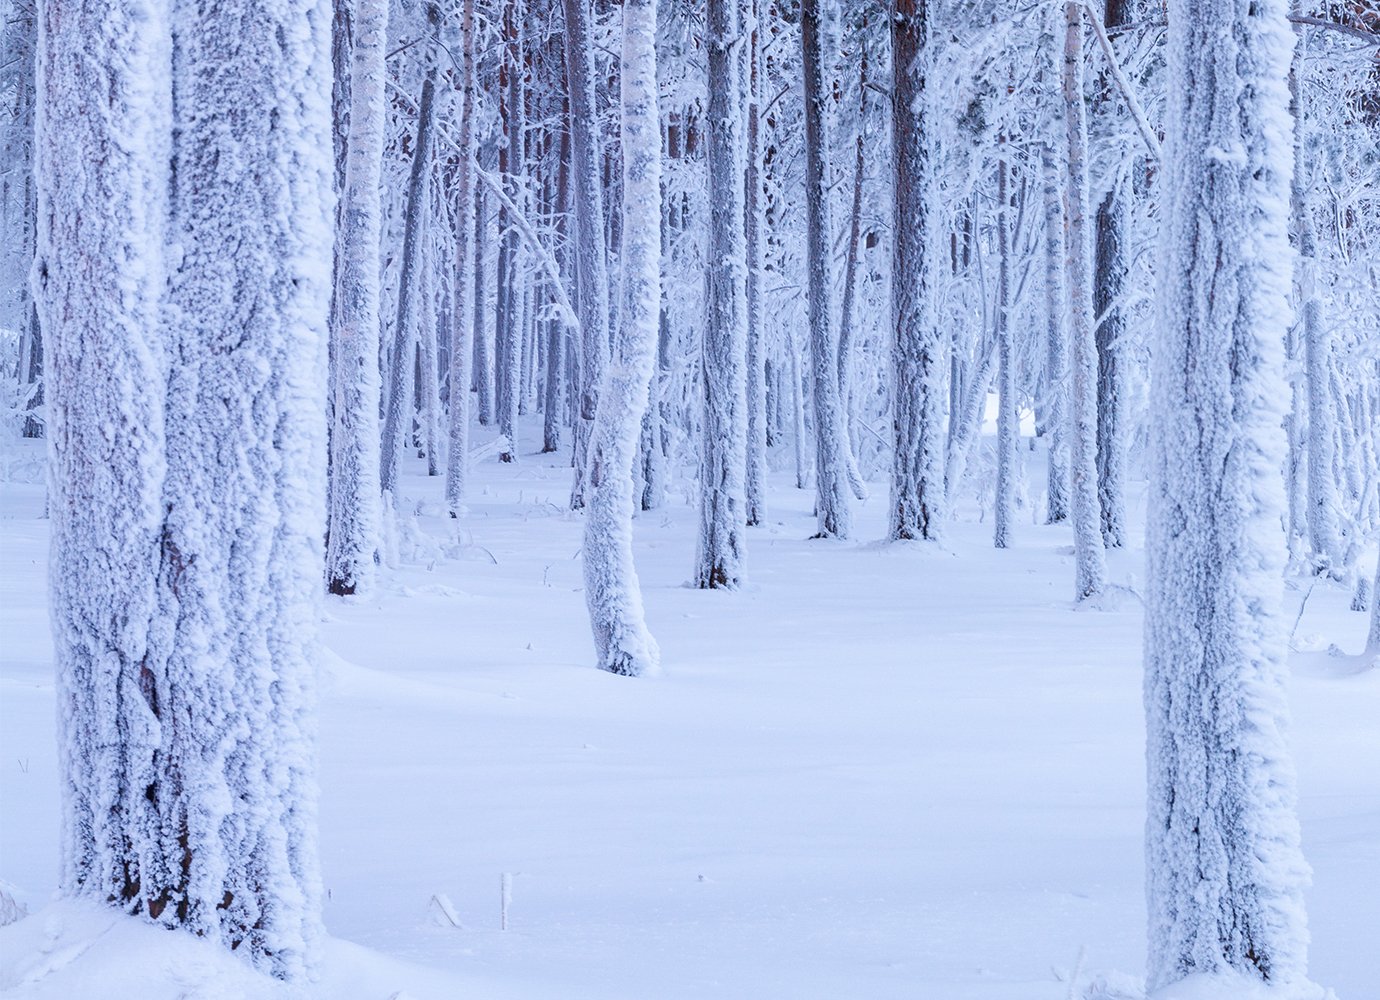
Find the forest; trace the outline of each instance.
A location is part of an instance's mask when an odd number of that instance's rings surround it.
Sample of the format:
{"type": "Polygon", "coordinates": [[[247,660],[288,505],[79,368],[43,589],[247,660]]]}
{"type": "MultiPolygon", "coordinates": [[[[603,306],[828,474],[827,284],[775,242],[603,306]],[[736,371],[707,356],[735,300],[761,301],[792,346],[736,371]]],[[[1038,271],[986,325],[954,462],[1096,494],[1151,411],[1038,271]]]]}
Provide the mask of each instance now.
{"type": "Polygon", "coordinates": [[[1347,0],[0,0],[0,993],[26,999],[321,1000],[934,997],[940,1000],[1359,1000],[1380,995],[1380,324],[1380,1],[1347,0]]]}

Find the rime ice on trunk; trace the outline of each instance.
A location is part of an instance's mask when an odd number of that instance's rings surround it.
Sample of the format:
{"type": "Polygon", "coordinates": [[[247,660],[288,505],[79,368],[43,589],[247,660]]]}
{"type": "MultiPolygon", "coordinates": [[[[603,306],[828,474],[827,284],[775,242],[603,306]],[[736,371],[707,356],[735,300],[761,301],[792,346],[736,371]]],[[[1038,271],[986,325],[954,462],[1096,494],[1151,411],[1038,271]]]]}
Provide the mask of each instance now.
{"type": "Polygon", "coordinates": [[[660,128],[658,119],[655,40],[656,0],[624,0],[621,67],[624,243],[621,275],[625,299],[615,352],[605,372],[590,444],[592,470],[586,484],[588,508],[584,539],[584,570],[587,603],[600,668],[632,677],[656,671],[659,651],[646,626],[641,594],[632,556],[633,463],[655,361],[659,319],[660,281],[660,128]]]}
{"type": "Polygon", "coordinates": [[[999,154],[997,223],[998,281],[996,314],[998,363],[997,474],[994,514],[994,548],[1007,548],[1011,546],[1015,507],[1016,446],[1018,433],[1016,401],[1016,374],[1010,311],[1010,220],[1009,168],[1003,153],[999,154]]]}
{"type": "Polygon", "coordinates": [[[1041,169],[1043,185],[1044,231],[1043,246],[1046,338],[1045,383],[1045,416],[1048,439],[1047,477],[1047,524],[1062,523],[1069,517],[1069,461],[1067,403],[1067,343],[1064,312],[1064,222],[1059,190],[1060,177],[1051,142],[1041,145],[1041,169]]]}
{"type": "Polygon", "coordinates": [[[813,392],[816,446],[816,508],[819,537],[845,539],[851,534],[851,514],[846,493],[846,460],[837,375],[837,338],[833,319],[831,261],[832,233],[829,193],[828,159],[829,151],[828,92],[825,88],[820,0],[802,0],[800,10],[805,116],[805,164],[810,376],[813,392]]]}
{"type": "Polygon", "coordinates": [[[706,27],[708,54],[708,161],[710,214],[706,272],[706,319],[701,357],[704,404],[700,467],[700,512],[695,581],[699,588],[736,588],[743,582],[746,518],[745,482],[747,454],[745,283],[746,261],[740,108],[740,0],[708,0],[706,27]]]}
{"type": "Polygon", "coordinates": [[[888,535],[892,539],[935,539],[941,535],[945,496],[943,419],[947,356],[945,339],[936,327],[930,303],[926,258],[927,196],[930,163],[925,124],[926,107],[923,56],[927,32],[926,0],[900,0],[891,19],[892,63],[892,117],[895,167],[892,248],[892,369],[894,450],[888,535]]]}
{"type": "Polygon", "coordinates": [[[576,299],[580,322],[579,383],[570,390],[578,399],[578,419],[573,429],[575,476],[571,505],[577,509],[584,504],[585,481],[588,471],[588,450],[609,343],[609,287],[601,173],[602,148],[598,115],[596,109],[590,0],[563,0],[565,19],[565,47],[569,102],[572,189],[575,202],[573,256],[576,299]]]}
{"type": "Polygon", "coordinates": [[[168,25],[162,4],[79,0],[50,0],[41,9],[37,96],[38,254],[34,277],[35,298],[48,334],[50,512],[52,521],[50,605],[55,649],[60,768],[62,776],[61,884],[63,891],[143,912],[176,878],[160,832],[169,730],[162,728],[167,680],[160,684],[173,614],[158,588],[163,530],[162,486],[166,471],[164,393],[170,359],[161,320],[171,123],[168,25]]]}
{"type": "Polygon", "coordinates": [[[157,7],[61,2],[45,7],[43,166],[45,229],[40,281],[53,342],[55,384],[53,601],[66,780],[65,887],[218,941],[283,979],[309,975],[320,933],[315,838],[313,705],[315,629],[323,565],[326,329],[330,287],[332,155],[329,4],[225,3],[211,12],[177,2],[167,23],[157,7]],[[180,251],[163,261],[163,244],[180,251]]]}
{"type": "Polygon", "coordinates": [[[767,436],[767,406],[764,291],[765,198],[764,194],[762,89],[761,42],[763,31],[757,20],[761,15],[761,0],[754,0],[752,9],[754,25],[750,37],[747,97],[747,148],[745,210],[746,294],[746,380],[747,430],[745,488],[747,525],[759,525],[766,519],[767,436]]]}
{"type": "Polygon", "coordinates": [[[457,516],[463,503],[468,472],[471,366],[473,357],[475,277],[475,247],[481,235],[477,230],[474,189],[475,166],[474,157],[474,0],[465,0],[461,15],[461,57],[460,78],[461,94],[458,179],[455,196],[455,248],[449,390],[449,446],[445,492],[447,507],[452,517],[457,516]]]}
{"type": "MultiPolygon", "coordinates": [[[[391,496],[397,489],[402,457],[413,420],[413,371],[421,308],[428,307],[422,300],[421,270],[426,266],[427,225],[430,219],[429,175],[434,137],[436,69],[432,65],[426,72],[418,104],[417,125],[407,192],[397,294],[397,310],[392,339],[387,354],[387,376],[389,383],[381,441],[380,483],[383,494],[391,496]]],[[[432,5],[428,19],[433,31],[439,14],[432,5]]]]}
{"type": "Polygon", "coordinates": [[[1065,5],[1065,31],[1062,80],[1068,173],[1065,201],[1068,238],[1066,262],[1071,349],[1070,411],[1071,449],[1071,503],[1075,548],[1075,593],[1078,600],[1096,596],[1104,590],[1106,571],[1099,502],[1096,458],[1097,398],[1097,360],[1092,302],[1091,241],[1089,231],[1089,209],[1086,117],[1083,94],[1082,3],[1070,2],[1065,5]]]}
{"type": "Polygon", "coordinates": [[[379,449],[379,307],[380,285],[379,246],[381,221],[380,186],[386,112],[384,51],[387,39],[387,0],[359,0],[354,11],[354,40],[351,69],[349,128],[345,180],[340,208],[332,351],[334,404],[327,565],[328,591],[342,595],[366,592],[372,584],[378,557],[380,524],[379,449]]]}
{"type": "Polygon", "coordinates": [[[1226,5],[1214,0],[1172,0],[1169,11],[1167,144],[1159,316],[1151,401],[1153,455],[1147,540],[1148,580],[1145,644],[1148,785],[1147,860],[1149,919],[1148,986],[1154,991],[1194,974],[1237,972],[1269,983],[1290,999],[1321,995],[1306,982],[1306,933],[1302,891],[1307,878],[1295,815],[1293,771],[1283,733],[1287,712],[1284,689],[1286,643],[1280,621],[1283,563],[1283,341],[1289,318],[1287,212],[1291,152],[1285,83],[1292,37],[1281,0],[1226,5]]]}

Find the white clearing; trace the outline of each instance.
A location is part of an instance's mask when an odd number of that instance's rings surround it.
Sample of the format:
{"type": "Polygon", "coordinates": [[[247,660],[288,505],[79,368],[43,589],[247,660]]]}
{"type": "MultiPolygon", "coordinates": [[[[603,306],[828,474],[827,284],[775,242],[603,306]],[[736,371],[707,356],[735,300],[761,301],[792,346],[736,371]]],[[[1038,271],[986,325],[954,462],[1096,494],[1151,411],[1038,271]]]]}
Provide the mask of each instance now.
{"type": "MultiPolygon", "coordinates": [[[[579,557],[582,517],[567,513],[569,458],[537,455],[533,436],[517,465],[477,464],[461,521],[446,517],[442,481],[407,465],[400,567],[385,570],[374,598],[328,600],[321,719],[321,842],[329,942],[322,984],[302,994],[263,978],[212,945],[86,904],[51,903],[57,875],[58,791],[40,451],[6,454],[9,481],[0,484],[0,886],[34,915],[0,929],[0,991],[14,998],[244,1000],[307,996],[336,1000],[702,1000],[707,998],[1057,1000],[1083,996],[1095,979],[1133,983],[1143,969],[1144,730],[1141,703],[1141,504],[1132,502],[1131,550],[1108,552],[1110,579],[1123,589],[1100,610],[1073,610],[1072,532],[1022,510],[1011,550],[996,552],[974,509],[948,528],[944,549],[918,543],[882,544],[885,497],[857,506],[856,544],[814,540],[813,495],[773,475],[769,525],[748,530],[748,588],[737,593],[691,589],[697,512],[688,488],[636,523],[636,555],[650,626],[663,651],[663,676],[631,680],[595,670],[579,557]]],[[[1309,903],[1312,977],[1347,1000],[1380,998],[1380,670],[1357,657],[1327,656],[1329,644],[1355,654],[1364,643],[1368,617],[1347,610],[1348,592],[1318,583],[1295,632],[1291,699],[1305,852],[1316,873],[1309,903]]],[[[1044,454],[1021,451],[1031,477],[1042,474],[1044,454]]],[[[1305,592],[1289,591],[1290,625],[1305,592]]]]}

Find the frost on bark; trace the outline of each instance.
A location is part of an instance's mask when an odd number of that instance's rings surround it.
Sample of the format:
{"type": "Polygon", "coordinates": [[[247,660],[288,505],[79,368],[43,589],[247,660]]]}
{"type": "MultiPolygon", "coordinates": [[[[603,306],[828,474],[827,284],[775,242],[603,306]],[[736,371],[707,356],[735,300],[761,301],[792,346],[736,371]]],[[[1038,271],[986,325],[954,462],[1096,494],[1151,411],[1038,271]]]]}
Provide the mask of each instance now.
{"type": "Polygon", "coordinates": [[[892,60],[892,120],[895,164],[891,319],[894,330],[892,357],[894,451],[888,533],[891,539],[935,539],[941,535],[945,495],[944,382],[948,365],[945,339],[937,327],[929,300],[925,239],[927,223],[926,200],[929,183],[929,150],[925,127],[926,100],[923,55],[927,33],[926,0],[898,0],[891,22],[892,60]]]}
{"type": "Polygon", "coordinates": [[[449,390],[449,442],[445,494],[448,511],[453,518],[459,515],[466,489],[468,468],[471,370],[476,311],[471,300],[475,297],[475,248],[482,234],[477,231],[475,207],[474,110],[475,101],[474,54],[474,0],[465,0],[461,14],[460,117],[459,159],[455,201],[453,290],[449,390]]]}
{"type": "Polygon", "coordinates": [[[169,861],[160,832],[164,808],[145,791],[165,789],[167,737],[157,681],[167,657],[172,613],[158,587],[163,526],[162,489],[166,468],[164,396],[170,354],[160,325],[170,121],[168,24],[161,4],[74,0],[50,0],[41,10],[36,147],[39,223],[35,294],[49,336],[51,571],[51,615],[55,646],[60,768],[62,776],[61,885],[68,894],[92,897],[138,913],[160,898],[169,861]]]}
{"type": "Polygon", "coordinates": [[[747,152],[745,193],[746,311],[746,389],[747,427],[745,484],[747,525],[761,525],[766,517],[767,448],[768,444],[764,286],[766,224],[763,158],[762,29],[757,19],[761,16],[761,1],[753,0],[753,26],[749,40],[747,102],[747,152]]]}
{"type": "Polygon", "coordinates": [[[747,440],[745,286],[746,259],[740,110],[739,106],[741,23],[738,0],[708,0],[706,27],[708,54],[708,112],[709,238],[706,267],[706,317],[701,357],[704,404],[700,464],[700,511],[695,583],[700,588],[737,588],[743,581],[745,553],[747,440]]]}
{"type": "Polygon", "coordinates": [[[354,40],[351,64],[349,130],[344,185],[339,213],[340,225],[332,337],[333,391],[334,395],[327,567],[328,592],[343,595],[365,592],[372,586],[380,546],[379,421],[380,391],[378,365],[380,304],[379,246],[381,225],[380,187],[386,113],[385,86],[388,7],[386,0],[357,0],[353,16],[354,40]]]}
{"type": "Polygon", "coordinates": [[[1066,258],[1071,351],[1070,408],[1071,508],[1075,548],[1075,593],[1078,600],[1096,596],[1105,590],[1105,551],[1102,537],[1096,459],[1097,407],[1097,365],[1092,298],[1092,272],[1089,207],[1086,116],[1083,95],[1082,3],[1070,2],[1065,5],[1065,30],[1062,81],[1068,172],[1065,200],[1068,239],[1066,258]]]}
{"type": "MultiPolygon", "coordinates": [[[[1123,357],[1126,322],[1121,300],[1126,272],[1128,226],[1126,198],[1114,184],[1096,208],[1094,224],[1094,280],[1093,311],[1098,320],[1095,339],[1097,355],[1097,433],[1096,456],[1101,529],[1106,548],[1121,548],[1125,534],[1125,485],[1126,441],[1123,357]]],[[[1104,25],[1109,29],[1127,23],[1131,0],[1105,0],[1104,25]]],[[[1104,78],[1100,86],[1107,92],[1111,85],[1104,78]]]]}
{"type": "Polygon", "coordinates": [[[851,511],[848,505],[842,419],[837,376],[837,336],[833,321],[831,260],[833,239],[829,198],[829,149],[828,92],[824,83],[822,31],[820,0],[802,0],[800,8],[805,116],[805,165],[810,377],[813,392],[816,451],[816,493],[817,537],[846,539],[851,534],[851,511]]]}
{"type": "Polygon", "coordinates": [[[1045,420],[1048,439],[1047,475],[1047,524],[1066,522],[1069,515],[1069,464],[1067,398],[1068,345],[1065,325],[1064,246],[1064,221],[1059,189],[1060,175],[1057,169],[1052,142],[1041,145],[1041,170],[1043,181],[1044,234],[1043,245],[1046,339],[1045,382],[1045,420]]]}
{"type": "Polygon", "coordinates": [[[658,119],[655,40],[657,0],[624,0],[621,64],[624,238],[622,268],[624,301],[615,352],[605,371],[590,444],[593,472],[586,484],[588,507],[583,550],[587,602],[600,669],[633,677],[657,671],[659,651],[646,626],[641,594],[632,555],[633,473],[643,412],[647,405],[658,336],[660,288],[660,127],[658,119]]]}
{"type": "Polygon", "coordinates": [[[585,482],[588,472],[588,450],[609,343],[609,285],[604,228],[603,188],[601,181],[602,146],[596,109],[590,0],[563,0],[565,19],[565,48],[569,103],[572,189],[575,202],[573,264],[581,343],[578,386],[570,386],[578,401],[578,419],[573,429],[575,477],[571,506],[577,509],[584,505],[585,482]]]}
{"type": "Polygon", "coordinates": [[[1283,998],[1319,996],[1306,981],[1306,934],[1302,890],[1308,875],[1299,844],[1293,773],[1286,744],[1285,641],[1280,619],[1285,544],[1282,532],[1285,392],[1283,344],[1289,316],[1287,223],[1291,128],[1285,82],[1292,39],[1281,0],[1226,5],[1216,0],[1172,0],[1169,11],[1167,148],[1158,328],[1151,402],[1153,450],[1147,543],[1149,585],[1145,640],[1148,783],[1147,860],[1149,919],[1148,986],[1154,991],[1194,974],[1239,973],[1273,984],[1283,998]]]}
{"type": "Polygon", "coordinates": [[[998,364],[997,462],[996,492],[994,510],[994,548],[1007,548],[1011,546],[1015,514],[1015,482],[1017,455],[1016,363],[1010,313],[1010,218],[1009,169],[1006,159],[998,160],[998,196],[997,219],[998,282],[996,315],[998,364]]]}
{"type": "Polygon", "coordinates": [[[40,280],[53,347],[55,389],[53,601],[65,790],[63,886],[162,924],[216,939],[282,979],[308,976],[320,934],[316,857],[313,712],[315,629],[323,564],[326,331],[330,293],[332,156],[329,3],[229,2],[210,12],[179,1],[166,21],[161,6],[56,0],[45,7],[43,166],[45,228],[40,280]]]}
{"type": "MultiPolygon", "coordinates": [[[[436,67],[428,65],[418,103],[417,123],[403,219],[403,239],[400,255],[396,317],[387,354],[386,372],[389,382],[381,441],[380,486],[385,495],[394,496],[398,487],[402,455],[406,448],[413,420],[413,377],[416,346],[419,340],[420,310],[430,306],[423,301],[421,273],[426,264],[427,229],[430,218],[430,193],[429,174],[434,140],[436,67]]],[[[428,7],[428,30],[436,30],[440,13],[433,4],[428,7]]]]}

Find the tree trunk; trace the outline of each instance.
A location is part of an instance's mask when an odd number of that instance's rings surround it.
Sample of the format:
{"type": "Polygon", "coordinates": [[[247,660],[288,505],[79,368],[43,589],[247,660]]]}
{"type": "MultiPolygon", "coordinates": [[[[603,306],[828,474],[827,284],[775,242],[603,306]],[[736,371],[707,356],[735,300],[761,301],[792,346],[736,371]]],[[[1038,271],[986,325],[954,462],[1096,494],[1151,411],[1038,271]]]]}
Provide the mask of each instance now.
{"type": "Polygon", "coordinates": [[[816,448],[816,494],[817,537],[845,539],[851,534],[851,513],[845,487],[846,472],[837,373],[837,340],[833,324],[831,261],[832,231],[829,198],[828,156],[830,147],[827,102],[829,96],[824,84],[820,0],[802,0],[800,10],[805,114],[807,254],[810,343],[810,370],[814,405],[816,448]]]}
{"type": "Polygon", "coordinates": [[[474,0],[464,0],[461,16],[461,65],[459,69],[461,96],[458,176],[456,184],[454,226],[455,254],[453,280],[452,326],[449,389],[449,445],[445,494],[450,516],[457,517],[462,507],[468,480],[468,466],[471,371],[476,321],[482,319],[476,295],[476,254],[482,236],[475,210],[475,163],[473,114],[475,102],[474,53],[475,47],[474,0]]]}
{"type": "Polygon", "coordinates": [[[646,407],[655,358],[660,292],[660,128],[657,109],[656,50],[656,0],[624,0],[621,81],[623,168],[623,211],[626,217],[623,274],[625,298],[615,355],[605,371],[591,442],[591,462],[600,468],[588,481],[588,510],[584,536],[584,570],[587,602],[600,669],[633,677],[657,671],[659,656],[657,645],[647,629],[632,551],[633,484],[632,470],[643,411],[646,407]]]}
{"type": "Polygon", "coordinates": [[[745,474],[747,446],[745,284],[746,259],[740,99],[740,60],[736,51],[741,30],[739,0],[707,0],[706,43],[708,50],[708,164],[710,215],[706,271],[706,318],[701,356],[701,381],[704,397],[700,471],[700,514],[695,576],[696,587],[736,589],[743,582],[746,520],[745,474]]]}
{"type": "Polygon", "coordinates": [[[1300,852],[1292,767],[1284,740],[1286,652],[1281,616],[1282,590],[1283,340],[1289,321],[1287,207],[1290,166],[1285,79],[1293,40],[1281,0],[1229,6],[1213,0],[1170,0],[1168,44],[1168,115],[1159,328],[1152,383],[1153,472],[1149,497],[1148,574],[1145,645],[1148,776],[1147,861],[1149,920],[1148,988],[1154,992],[1193,975],[1239,974],[1275,987],[1281,997],[1321,997],[1306,981],[1306,934],[1302,890],[1308,872],[1300,852]]]}
{"type": "Polygon", "coordinates": [[[380,186],[386,116],[385,87],[388,5],[386,0],[359,0],[355,7],[346,170],[340,209],[332,349],[334,402],[327,566],[328,592],[341,595],[367,592],[373,586],[380,544],[380,487],[379,382],[380,274],[379,249],[381,222],[380,186]]]}
{"type": "Polygon", "coordinates": [[[1077,600],[1098,596],[1105,588],[1106,566],[1102,536],[1096,461],[1097,403],[1097,358],[1091,296],[1092,278],[1088,224],[1089,211],[1086,119],[1083,96],[1082,4],[1074,1],[1065,5],[1065,41],[1062,79],[1068,161],[1068,182],[1066,193],[1068,299],[1071,347],[1071,499],[1076,569],[1075,592],[1077,600]]]}

